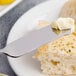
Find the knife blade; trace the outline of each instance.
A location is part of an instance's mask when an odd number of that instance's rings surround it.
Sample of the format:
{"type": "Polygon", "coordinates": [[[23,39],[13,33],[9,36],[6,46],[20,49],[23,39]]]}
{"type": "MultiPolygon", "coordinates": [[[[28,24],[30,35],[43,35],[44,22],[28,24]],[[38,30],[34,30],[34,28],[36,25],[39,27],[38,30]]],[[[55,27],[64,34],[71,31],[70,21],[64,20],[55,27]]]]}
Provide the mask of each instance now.
{"type": "MultiPolygon", "coordinates": [[[[67,33],[57,35],[54,31],[53,33],[53,31],[51,27],[52,26],[48,26],[41,29],[35,30],[34,30],[28,33],[24,36],[17,40],[16,40],[13,42],[7,45],[4,49],[0,50],[0,52],[1,52],[8,55],[12,57],[18,57],[31,52],[36,49],[40,47],[40,46],[45,44],[49,42],[54,40],[55,39],[60,37],[66,34],[67,34],[67,33]]],[[[68,33],[68,35],[69,33],[68,31],[68,33]]]]}

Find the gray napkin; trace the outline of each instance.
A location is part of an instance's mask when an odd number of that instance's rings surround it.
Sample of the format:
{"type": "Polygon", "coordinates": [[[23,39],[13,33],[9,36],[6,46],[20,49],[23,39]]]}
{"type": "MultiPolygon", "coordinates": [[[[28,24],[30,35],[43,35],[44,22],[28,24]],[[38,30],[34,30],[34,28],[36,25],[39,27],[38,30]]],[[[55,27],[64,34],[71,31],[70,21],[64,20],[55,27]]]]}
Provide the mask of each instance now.
{"type": "MultiPolygon", "coordinates": [[[[14,24],[18,19],[18,18],[31,8],[36,5],[46,0],[23,0],[22,2],[10,11],[5,15],[4,16],[0,18],[0,48],[1,48],[5,47],[8,36],[9,33],[11,29],[14,24]]],[[[10,76],[16,76],[14,72],[12,70],[8,62],[7,58],[4,54],[0,54],[0,73],[4,73],[10,76]]]]}

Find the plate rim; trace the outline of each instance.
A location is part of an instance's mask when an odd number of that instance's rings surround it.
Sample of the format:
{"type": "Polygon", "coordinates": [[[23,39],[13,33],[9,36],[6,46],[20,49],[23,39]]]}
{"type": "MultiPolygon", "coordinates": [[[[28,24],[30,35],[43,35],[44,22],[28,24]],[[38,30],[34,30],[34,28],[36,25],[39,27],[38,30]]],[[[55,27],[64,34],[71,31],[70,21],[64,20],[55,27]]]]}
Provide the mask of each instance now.
{"type": "MultiPolygon", "coordinates": [[[[23,14],[15,23],[10,31],[9,35],[8,34],[7,43],[6,44],[10,44],[8,43],[9,37],[12,31],[12,30],[15,27],[16,24],[25,14],[28,14],[28,12],[30,12],[32,10],[46,3],[46,2],[50,2],[51,0],[48,0],[48,1],[44,1],[45,2],[39,3],[38,5],[35,6],[23,14]]],[[[13,68],[12,64],[11,64],[10,57],[7,57],[7,60],[8,60],[9,64],[12,69],[14,71],[17,76],[21,76],[17,73],[17,71],[13,68]]],[[[52,0],[53,1],[53,0],[52,0]]]]}
{"type": "MultiPolygon", "coordinates": [[[[41,5],[47,3],[45,2],[56,1],[54,0],[50,0],[43,2],[39,4],[32,8],[21,16],[16,22],[14,25],[17,25],[15,24],[26,14],[32,10],[40,6],[41,5]]],[[[8,60],[10,64],[10,65],[15,73],[19,76],[21,75],[18,75],[16,71],[13,67],[10,61],[10,58],[8,56],[8,60]]],[[[12,30],[12,28],[8,36],[7,42],[8,44],[8,40],[12,30]]],[[[14,28],[15,26],[12,27],[14,28]]]]}
{"type": "Polygon", "coordinates": [[[23,0],[17,0],[15,1],[11,4],[1,11],[0,12],[0,17],[2,17],[4,15],[13,8],[21,2],[23,0]]]}
{"type": "Polygon", "coordinates": [[[46,4],[44,3],[48,3],[55,0],[47,0],[45,1],[40,3],[35,6],[27,11],[21,16],[20,17],[15,23],[10,31],[8,35],[7,42],[6,44],[10,44],[8,42],[10,34],[12,33],[13,28],[15,28],[15,26],[20,20],[20,19],[24,18],[22,17],[24,16],[30,12],[34,9],[40,6],[46,4]]]}

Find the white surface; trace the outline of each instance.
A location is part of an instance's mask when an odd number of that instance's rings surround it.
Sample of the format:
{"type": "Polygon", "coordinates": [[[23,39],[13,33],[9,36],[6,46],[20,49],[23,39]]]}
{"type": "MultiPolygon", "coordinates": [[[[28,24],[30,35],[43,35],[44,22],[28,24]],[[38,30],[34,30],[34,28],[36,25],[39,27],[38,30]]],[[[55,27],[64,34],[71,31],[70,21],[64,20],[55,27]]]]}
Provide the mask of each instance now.
{"type": "Polygon", "coordinates": [[[23,0],[15,0],[12,4],[8,5],[0,5],[0,17],[7,13],[7,12],[13,8],[23,0]]]}
{"type": "MultiPolygon", "coordinates": [[[[50,0],[48,1],[43,3],[33,8],[23,15],[15,24],[10,33],[8,38],[7,43],[8,44],[17,39],[21,37],[29,31],[38,27],[38,24],[39,20],[44,20],[51,21],[55,20],[58,16],[61,9],[63,5],[67,0],[50,0]]],[[[11,66],[15,72],[18,76],[44,76],[41,71],[40,69],[40,65],[39,62],[38,62],[31,57],[34,55],[34,52],[29,54],[16,59],[10,58],[8,57],[9,62],[11,66]]]]}

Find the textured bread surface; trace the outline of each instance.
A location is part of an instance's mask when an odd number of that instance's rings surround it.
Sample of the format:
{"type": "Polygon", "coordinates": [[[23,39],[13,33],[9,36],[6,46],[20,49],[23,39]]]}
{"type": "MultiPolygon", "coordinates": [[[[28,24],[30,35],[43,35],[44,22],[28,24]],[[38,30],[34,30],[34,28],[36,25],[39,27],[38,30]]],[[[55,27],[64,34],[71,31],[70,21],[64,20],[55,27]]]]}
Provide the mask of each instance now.
{"type": "MultiPolygon", "coordinates": [[[[40,47],[37,52],[34,56],[34,58],[38,59],[39,60],[41,64],[41,68],[44,74],[48,75],[49,76],[76,76],[76,33],[72,33],[74,34],[67,35],[53,41],[48,43],[49,44],[46,44],[40,47]]],[[[44,24],[45,22],[40,25],[40,26],[44,24]]]]}

